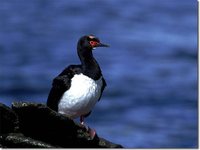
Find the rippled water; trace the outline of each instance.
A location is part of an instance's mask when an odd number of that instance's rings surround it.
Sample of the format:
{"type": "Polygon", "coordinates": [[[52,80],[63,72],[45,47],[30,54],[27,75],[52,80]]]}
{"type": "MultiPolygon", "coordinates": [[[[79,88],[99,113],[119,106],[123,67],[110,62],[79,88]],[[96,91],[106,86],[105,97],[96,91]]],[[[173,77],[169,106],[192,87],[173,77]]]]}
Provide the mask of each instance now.
{"type": "Polygon", "coordinates": [[[52,79],[59,73],[69,64],[78,64],[79,62],[76,52],[76,44],[79,37],[85,34],[95,34],[105,43],[109,44],[111,47],[107,49],[98,49],[93,52],[100,65],[108,85],[104,93],[101,101],[97,104],[90,117],[87,118],[87,123],[97,131],[98,135],[129,148],[182,148],[197,147],[197,53],[197,1],[193,0],[150,0],[105,0],[97,1],[87,0],[83,1],[79,0],[70,1],[70,2],[62,0],[43,1],[37,0],[1,0],[0,15],[0,102],[10,105],[13,100],[22,100],[40,102],[45,103],[50,89],[52,79]]]}

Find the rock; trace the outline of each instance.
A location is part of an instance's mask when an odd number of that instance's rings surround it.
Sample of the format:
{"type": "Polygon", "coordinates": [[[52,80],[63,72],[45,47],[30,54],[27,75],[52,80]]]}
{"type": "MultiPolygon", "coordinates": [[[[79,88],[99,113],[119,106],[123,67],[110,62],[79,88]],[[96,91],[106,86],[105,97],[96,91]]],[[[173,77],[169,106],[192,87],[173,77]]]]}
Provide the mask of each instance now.
{"type": "MultiPolygon", "coordinates": [[[[12,109],[5,107],[16,117],[13,117],[16,123],[12,126],[10,130],[7,130],[11,133],[7,134],[2,134],[0,138],[0,144],[4,147],[20,147],[25,148],[44,147],[48,148],[52,147],[69,148],[122,148],[122,146],[108,141],[100,137],[96,134],[94,138],[92,139],[84,127],[79,124],[77,124],[69,118],[52,110],[45,105],[36,103],[24,102],[14,102],[12,105],[12,109]],[[15,129],[18,128],[18,130],[15,129]]],[[[8,133],[7,131],[3,133],[8,133]]]]}
{"type": "Polygon", "coordinates": [[[3,147],[6,148],[31,148],[29,147],[34,148],[59,148],[54,146],[53,146],[44,142],[35,140],[29,137],[25,137],[23,134],[17,133],[11,133],[6,135],[5,135],[0,138],[1,143],[4,143],[3,147]]]}
{"type": "Polygon", "coordinates": [[[7,106],[3,104],[0,103],[0,120],[1,118],[0,127],[0,134],[10,133],[13,132],[17,132],[18,128],[19,130],[19,125],[18,118],[14,111],[7,106]]]}

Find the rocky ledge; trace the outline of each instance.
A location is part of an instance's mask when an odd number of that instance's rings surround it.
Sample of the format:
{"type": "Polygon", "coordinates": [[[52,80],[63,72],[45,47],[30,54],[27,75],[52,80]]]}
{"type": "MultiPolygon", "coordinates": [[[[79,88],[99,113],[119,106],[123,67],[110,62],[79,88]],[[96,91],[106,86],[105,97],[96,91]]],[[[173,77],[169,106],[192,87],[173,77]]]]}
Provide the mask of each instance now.
{"type": "Polygon", "coordinates": [[[45,105],[36,103],[24,102],[12,102],[12,108],[0,103],[0,147],[7,148],[122,148],[122,146],[118,144],[113,143],[101,138],[96,134],[92,140],[86,129],[86,128],[76,123],[72,120],[63,115],[60,114],[52,110],[45,105]]]}

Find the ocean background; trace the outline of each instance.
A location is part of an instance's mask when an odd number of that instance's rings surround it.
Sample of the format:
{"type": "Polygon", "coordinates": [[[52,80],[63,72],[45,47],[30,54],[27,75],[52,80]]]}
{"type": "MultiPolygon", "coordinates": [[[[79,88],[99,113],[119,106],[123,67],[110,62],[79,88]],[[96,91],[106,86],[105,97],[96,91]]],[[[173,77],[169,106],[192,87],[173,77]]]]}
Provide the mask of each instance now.
{"type": "Polygon", "coordinates": [[[85,121],[90,127],[94,128],[99,136],[111,141],[122,145],[127,148],[197,148],[198,144],[198,125],[197,74],[197,0],[79,0],[68,1],[64,0],[0,0],[0,102],[11,106],[12,101],[28,101],[42,103],[46,103],[47,96],[51,87],[52,79],[58,75],[64,68],[70,64],[79,64],[79,60],[76,52],[76,45],[78,40],[82,35],[89,34],[93,34],[100,38],[102,42],[110,45],[110,48],[100,48],[93,51],[94,55],[101,67],[105,78],[108,83],[101,100],[95,107],[91,115],[85,121]]]}

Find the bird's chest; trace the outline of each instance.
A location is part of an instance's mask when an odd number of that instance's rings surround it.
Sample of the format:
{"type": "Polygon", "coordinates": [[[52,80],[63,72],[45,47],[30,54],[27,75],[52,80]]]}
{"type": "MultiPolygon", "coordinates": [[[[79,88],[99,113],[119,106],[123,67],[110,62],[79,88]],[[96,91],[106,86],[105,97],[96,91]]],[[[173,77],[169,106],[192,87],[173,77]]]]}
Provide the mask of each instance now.
{"type": "Polygon", "coordinates": [[[78,74],[80,75],[76,75],[72,78],[71,85],[70,89],[67,91],[68,95],[74,96],[75,97],[90,98],[98,96],[100,93],[102,85],[102,79],[101,77],[98,81],[97,79],[96,81],[82,74],[78,74]]]}
{"type": "Polygon", "coordinates": [[[67,109],[79,110],[83,109],[84,110],[88,110],[92,109],[92,108],[98,100],[101,94],[101,89],[103,84],[102,80],[102,76],[99,80],[96,80],[96,81],[82,74],[77,74],[79,75],[74,75],[71,82],[71,86],[63,95],[60,101],[60,108],[67,109]],[[64,107],[66,108],[63,108],[64,107]]]}

